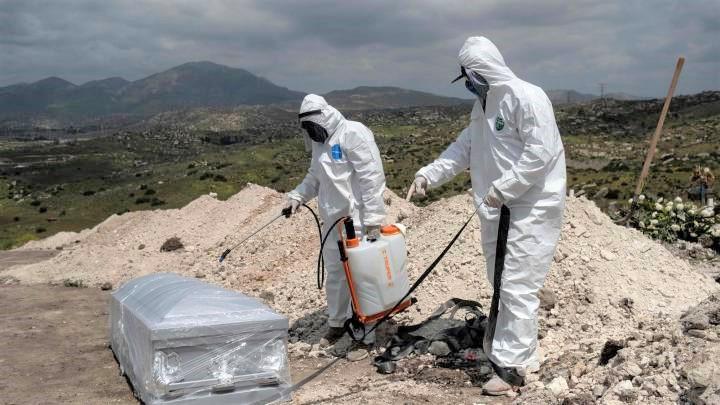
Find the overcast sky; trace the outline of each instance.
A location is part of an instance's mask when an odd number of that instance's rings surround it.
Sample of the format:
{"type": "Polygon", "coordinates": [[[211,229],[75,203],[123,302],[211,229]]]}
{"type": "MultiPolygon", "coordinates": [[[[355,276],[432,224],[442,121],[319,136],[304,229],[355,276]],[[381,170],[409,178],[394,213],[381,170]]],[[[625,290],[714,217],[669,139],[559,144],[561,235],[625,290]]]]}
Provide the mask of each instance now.
{"type": "Polygon", "coordinates": [[[664,96],[678,55],[685,55],[686,62],[679,86],[679,93],[692,93],[707,89],[720,89],[720,0],[496,1],[327,1],[153,0],[0,0],[0,85],[34,81],[54,74],[76,83],[113,76],[134,80],[189,61],[207,60],[249,70],[276,83],[296,90],[320,93],[363,85],[392,85],[458,96],[467,96],[461,84],[450,85],[448,81],[458,73],[457,52],[467,36],[484,35],[496,43],[514,73],[546,89],[572,88],[584,92],[599,93],[598,83],[605,82],[609,92],[623,92],[644,96],[664,96]]]}

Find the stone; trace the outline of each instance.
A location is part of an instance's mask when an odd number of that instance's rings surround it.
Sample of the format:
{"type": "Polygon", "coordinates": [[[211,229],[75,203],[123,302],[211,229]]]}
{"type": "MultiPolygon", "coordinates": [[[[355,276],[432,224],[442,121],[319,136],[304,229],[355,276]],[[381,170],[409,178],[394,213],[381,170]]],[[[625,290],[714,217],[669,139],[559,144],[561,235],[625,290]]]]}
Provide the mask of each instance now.
{"type": "Polygon", "coordinates": [[[447,356],[451,352],[449,347],[447,343],[443,341],[433,341],[428,348],[428,352],[436,356],[442,357],[447,356]]]}
{"type": "Polygon", "coordinates": [[[624,380],[616,384],[613,388],[613,392],[622,400],[626,402],[631,402],[637,399],[639,390],[635,388],[630,380],[624,380]]]}
{"type": "Polygon", "coordinates": [[[108,282],[105,282],[100,286],[101,290],[105,291],[112,290],[113,286],[112,283],[108,282]]]}
{"type": "Polygon", "coordinates": [[[555,293],[551,290],[545,287],[544,287],[539,290],[538,295],[540,302],[540,307],[544,309],[549,310],[556,306],[557,299],[555,293]]]}
{"type": "Polygon", "coordinates": [[[546,388],[551,391],[554,396],[559,397],[566,393],[569,389],[568,385],[566,381],[563,377],[555,377],[550,383],[546,385],[546,388]]]}
{"type": "Polygon", "coordinates": [[[636,377],[642,374],[642,370],[639,365],[633,362],[628,362],[623,365],[622,369],[625,376],[628,377],[633,378],[631,377],[636,377]]]}
{"type": "Polygon", "coordinates": [[[595,387],[594,385],[592,392],[595,397],[598,398],[602,397],[605,392],[605,386],[601,385],[596,385],[595,387]]]}
{"type": "Polygon", "coordinates": [[[617,259],[617,255],[607,250],[603,249],[601,249],[600,252],[600,256],[604,259],[608,261],[613,261],[617,259]]]}
{"type": "Polygon", "coordinates": [[[267,290],[264,291],[259,294],[259,298],[266,302],[266,303],[273,304],[275,301],[275,297],[273,293],[267,290]]]}

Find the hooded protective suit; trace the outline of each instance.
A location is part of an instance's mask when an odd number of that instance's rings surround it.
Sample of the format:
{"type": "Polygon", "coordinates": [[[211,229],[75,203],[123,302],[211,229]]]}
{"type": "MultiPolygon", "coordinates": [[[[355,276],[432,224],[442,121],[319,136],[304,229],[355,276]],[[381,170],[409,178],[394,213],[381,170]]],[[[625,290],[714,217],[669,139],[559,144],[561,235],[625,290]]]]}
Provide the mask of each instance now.
{"type": "Polygon", "coordinates": [[[516,77],[506,65],[499,51],[491,41],[483,37],[470,37],[459,52],[459,63],[466,69],[480,74],[489,84],[485,107],[478,100],[473,107],[470,125],[461,132],[458,138],[434,162],[418,171],[416,176],[424,176],[428,181],[429,187],[437,187],[466,169],[470,170],[475,203],[479,208],[483,250],[486,260],[488,281],[492,284],[499,215],[499,210],[481,204],[491,185],[497,189],[511,212],[511,216],[504,270],[501,278],[500,299],[496,330],[488,356],[498,366],[516,369],[520,374],[540,368],[537,356],[537,314],[539,306],[538,291],[542,286],[551,263],[561,228],[565,197],[566,181],[564,150],[556,123],[551,102],[541,89],[516,77]]]}
{"type": "MultiPolygon", "coordinates": [[[[342,216],[352,216],[359,232],[362,227],[382,225],[386,216],[383,195],[385,188],[385,178],[380,154],[371,131],[361,123],[345,119],[340,112],[328,104],[323,97],[309,93],[301,103],[300,114],[320,110],[319,114],[308,115],[301,118],[321,125],[328,132],[328,138],[322,143],[310,141],[306,134],[306,145],[310,144],[312,152],[311,164],[307,174],[302,183],[289,193],[288,197],[304,203],[317,196],[320,215],[324,224],[323,235],[327,234],[329,226],[342,216]]],[[[327,272],[326,287],[330,327],[341,327],[352,314],[349,290],[336,244],[330,238],[326,244],[323,255],[327,272]]]]}

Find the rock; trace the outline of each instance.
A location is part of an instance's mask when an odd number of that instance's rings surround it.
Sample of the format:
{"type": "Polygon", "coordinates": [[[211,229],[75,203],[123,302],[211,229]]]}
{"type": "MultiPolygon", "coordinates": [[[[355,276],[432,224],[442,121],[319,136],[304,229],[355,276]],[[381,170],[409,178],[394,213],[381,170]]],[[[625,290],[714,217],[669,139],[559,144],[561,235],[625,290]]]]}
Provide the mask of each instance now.
{"type": "Polygon", "coordinates": [[[619,351],[625,347],[624,342],[617,340],[607,340],[602,349],[600,357],[598,363],[600,365],[604,365],[608,364],[609,360],[616,356],[619,351]]]}
{"type": "Polygon", "coordinates": [[[553,395],[557,397],[561,396],[566,393],[569,389],[568,385],[566,381],[563,377],[555,377],[550,383],[546,385],[546,388],[551,391],[553,395]]]}
{"type": "Polygon", "coordinates": [[[551,290],[545,287],[544,287],[539,290],[538,295],[540,302],[540,307],[544,309],[549,310],[556,306],[557,299],[555,293],[551,290]]]}
{"type": "Polygon", "coordinates": [[[596,399],[602,397],[605,391],[605,386],[604,386],[600,384],[594,386],[592,392],[596,399]]]}
{"type": "Polygon", "coordinates": [[[136,248],[139,250],[143,250],[146,246],[145,244],[141,244],[136,248]]]}
{"type": "Polygon", "coordinates": [[[199,271],[196,271],[194,275],[195,277],[196,278],[201,279],[206,277],[206,274],[203,273],[199,271]]]}
{"type": "Polygon", "coordinates": [[[696,329],[691,329],[686,332],[688,336],[689,336],[702,339],[706,339],[707,337],[706,333],[704,330],[696,329]]]}
{"type": "Polygon", "coordinates": [[[169,252],[177,250],[182,249],[184,246],[180,238],[176,237],[171,237],[164,242],[160,249],[161,252],[169,252]]]}
{"type": "Polygon", "coordinates": [[[601,249],[600,252],[600,256],[604,259],[608,261],[613,261],[617,259],[617,255],[607,250],[603,249],[601,249]]]}
{"type": "Polygon", "coordinates": [[[108,282],[105,282],[100,286],[101,290],[105,291],[112,290],[113,286],[112,283],[108,282]]]}
{"type": "Polygon", "coordinates": [[[364,359],[368,357],[369,353],[367,349],[360,348],[347,352],[347,353],[346,357],[348,361],[353,362],[359,361],[364,359]]]}
{"type": "Polygon", "coordinates": [[[627,377],[633,378],[638,376],[642,374],[642,370],[639,365],[633,362],[628,362],[623,365],[622,370],[623,374],[627,377]]]}
{"type": "Polygon", "coordinates": [[[613,388],[613,392],[622,400],[626,402],[631,402],[637,399],[639,390],[633,386],[631,380],[624,380],[616,384],[613,388]]]}
{"type": "Polygon", "coordinates": [[[259,296],[262,300],[272,305],[275,301],[275,297],[273,293],[267,290],[261,292],[259,296]]]}
{"type": "Polygon", "coordinates": [[[428,348],[428,352],[436,356],[442,357],[446,356],[450,353],[450,349],[447,343],[443,341],[433,341],[428,348]]]}

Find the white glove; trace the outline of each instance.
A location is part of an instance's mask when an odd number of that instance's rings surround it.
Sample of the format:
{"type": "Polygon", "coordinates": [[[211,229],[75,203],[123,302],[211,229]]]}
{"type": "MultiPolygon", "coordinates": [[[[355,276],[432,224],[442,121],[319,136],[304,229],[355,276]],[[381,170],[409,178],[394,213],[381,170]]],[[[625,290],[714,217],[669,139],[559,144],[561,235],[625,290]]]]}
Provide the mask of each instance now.
{"type": "Polygon", "coordinates": [[[493,186],[491,186],[483,199],[486,206],[494,208],[501,208],[504,203],[504,199],[498,190],[493,186]]]}
{"type": "Polygon", "coordinates": [[[296,212],[298,208],[301,204],[301,202],[297,200],[291,198],[287,198],[285,205],[282,211],[283,214],[287,217],[288,217],[296,212]]]}
{"type": "Polygon", "coordinates": [[[422,176],[417,176],[414,181],[411,185],[406,198],[407,201],[411,201],[410,200],[414,194],[421,196],[425,196],[427,192],[428,184],[427,179],[422,176]]]}

